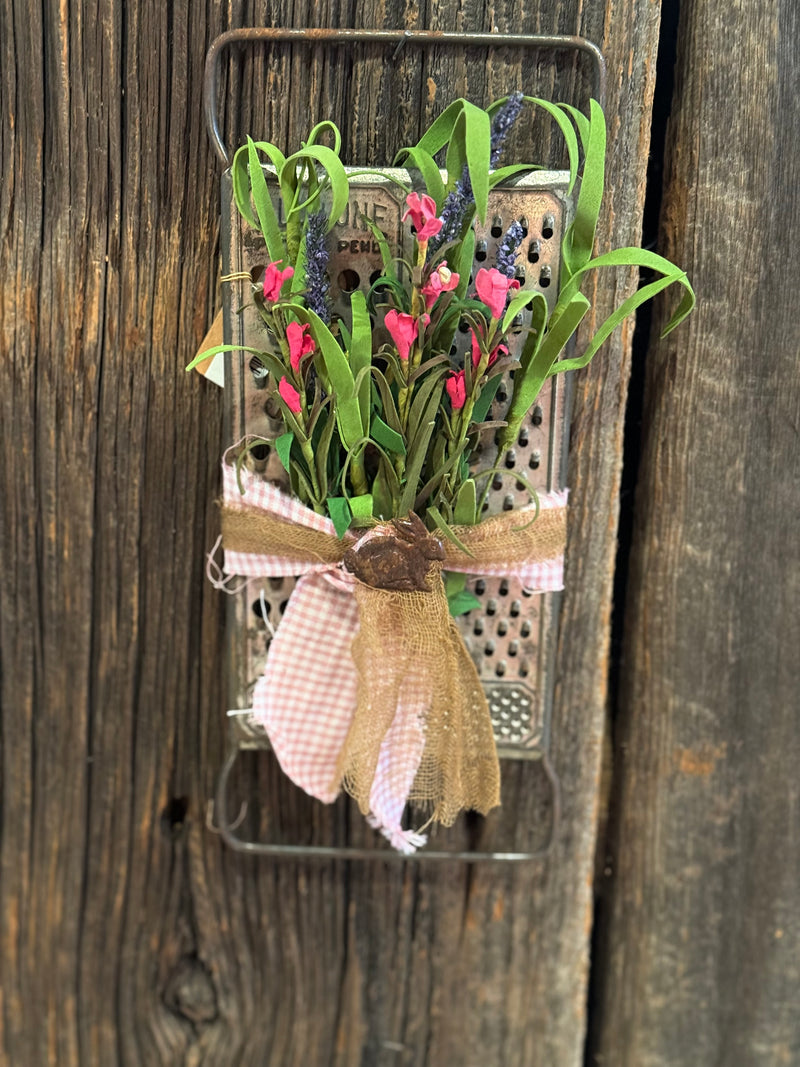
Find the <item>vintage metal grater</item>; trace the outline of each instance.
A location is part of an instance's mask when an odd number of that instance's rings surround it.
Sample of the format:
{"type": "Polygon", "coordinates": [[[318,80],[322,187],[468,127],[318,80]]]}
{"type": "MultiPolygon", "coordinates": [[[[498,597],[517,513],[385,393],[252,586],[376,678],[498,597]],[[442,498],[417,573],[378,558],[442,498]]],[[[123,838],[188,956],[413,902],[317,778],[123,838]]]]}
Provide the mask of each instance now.
{"type": "MultiPolygon", "coordinates": [[[[541,759],[553,791],[552,835],[558,819],[558,784],[548,759],[559,594],[533,595],[513,580],[475,576],[466,585],[479,597],[482,605],[457,620],[485,688],[500,758],[541,759]]],[[[265,733],[248,716],[253,689],[264,668],[269,644],[295,583],[293,578],[254,580],[228,601],[228,669],[231,740],[217,787],[215,807],[223,840],[238,851],[278,855],[355,858],[398,857],[384,850],[258,843],[239,838],[226,818],[226,784],[239,751],[270,747],[265,733]]],[[[494,265],[497,243],[513,219],[521,222],[525,233],[517,263],[521,287],[541,290],[551,309],[558,294],[561,241],[571,213],[567,173],[536,171],[511,185],[491,191],[485,225],[476,221],[475,270],[494,265]]],[[[412,231],[400,221],[404,207],[399,189],[388,179],[392,175],[408,182],[409,173],[399,170],[366,174],[361,170],[350,180],[350,203],[330,235],[331,295],[335,311],[347,316],[348,295],[357,289],[367,291],[381,272],[381,254],[362,216],[375,222],[401,255],[408,251],[412,231]]],[[[492,34],[444,34],[422,31],[291,30],[262,28],[229,31],[213,42],[206,63],[205,104],[210,136],[220,158],[230,162],[219,129],[216,103],[219,54],[230,44],[281,41],[324,43],[414,44],[423,47],[476,45],[574,51],[588,55],[594,67],[594,96],[603,102],[606,67],[597,46],[582,38],[492,34]]],[[[515,444],[503,457],[508,478],[494,477],[485,511],[489,514],[529,504],[529,494],[514,482],[513,471],[520,471],[538,491],[564,488],[568,437],[568,378],[549,379],[515,444]]],[[[248,435],[275,436],[264,406],[264,383],[261,365],[238,353],[229,353],[225,366],[226,441],[233,443],[248,435]]],[[[233,201],[230,169],[222,175],[221,248],[224,274],[249,271],[267,261],[262,239],[243,223],[233,201]]],[[[248,297],[245,282],[223,287],[225,342],[259,348],[258,323],[238,312],[248,297]]],[[[548,846],[535,852],[500,853],[420,851],[414,858],[525,861],[545,854],[548,846]]],[[[273,454],[255,460],[263,477],[280,479],[283,470],[273,454]]],[[[510,399],[510,382],[503,382],[493,405],[491,419],[502,419],[510,399]]],[[[493,439],[483,441],[476,469],[491,466],[498,450],[493,439]]],[[[457,364],[469,349],[467,332],[457,336],[450,356],[457,364]]],[[[512,353],[518,353],[531,312],[525,311],[516,322],[521,336],[511,338],[512,353]]]]}
{"type": "MultiPolygon", "coordinates": [[[[558,595],[531,595],[516,580],[474,577],[467,584],[483,604],[457,620],[485,688],[501,758],[538,757],[547,742],[558,595]]],[[[512,187],[495,189],[490,195],[486,224],[477,223],[474,271],[494,264],[497,242],[513,220],[519,220],[525,232],[518,259],[518,277],[523,288],[538,288],[552,307],[558,291],[561,237],[569,216],[568,175],[561,172],[535,172],[512,187]]],[[[365,176],[362,168],[351,180],[349,205],[329,237],[333,310],[346,317],[351,291],[368,289],[381,273],[381,253],[363,216],[378,224],[398,253],[408,255],[412,240],[409,224],[400,223],[405,205],[392,177],[409,183],[409,173],[398,170],[365,176]]],[[[518,469],[537,490],[563,488],[567,441],[566,400],[563,380],[550,379],[512,449],[507,451],[503,462],[509,476],[496,475],[488,496],[487,515],[530,503],[529,493],[515,483],[512,473],[518,469]]],[[[238,710],[250,708],[253,687],[263,671],[271,637],[292,591],[294,578],[256,579],[232,598],[229,632],[230,707],[238,710]]],[[[226,367],[226,441],[235,442],[248,435],[273,437],[276,431],[265,410],[264,372],[257,359],[229,352],[226,367]]],[[[248,272],[265,264],[264,240],[242,221],[233,201],[230,173],[223,175],[223,273],[248,272]]],[[[248,283],[233,283],[225,287],[224,320],[225,342],[257,348],[267,344],[254,316],[240,315],[240,306],[249,300],[248,283]]],[[[267,744],[264,733],[243,715],[234,717],[243,742],[267,744]]],[[[265,478],[281,478],[282,470],[275,454],[254,461],[265,478]]],[[[510,398],[510,382],[501,383],[490,417],[502,419],[510,398]]],[[[477,470],[492,465],[497,449],[492,439],[483,442],[477,470]]],[[[457,365],[469,350],[469,333],[458,335],[450,354],[457,365]]],[[[512,354],[520,349],[530,312],[521,314],[511,345],[512,354]]]]}

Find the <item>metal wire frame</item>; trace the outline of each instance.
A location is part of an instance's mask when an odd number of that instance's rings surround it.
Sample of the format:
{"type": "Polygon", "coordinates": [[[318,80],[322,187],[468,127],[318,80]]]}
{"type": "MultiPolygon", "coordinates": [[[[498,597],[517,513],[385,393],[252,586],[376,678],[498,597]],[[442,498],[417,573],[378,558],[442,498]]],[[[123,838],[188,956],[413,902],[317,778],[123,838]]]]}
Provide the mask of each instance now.
{"type": "MultiPolygon", "coordinates": [[[[226,168],[230,165],[230,157],[220,130],[217,106],[220,56],[229,45],[286,42],[312,45],[367,44],[396,45],[392,59],[408,44],[424,48],[436,46],[483,46],[490,48],[516,47],[531,51],[547,50],[578,51],[588,55],[593,65],[595,99],[604,107],[606,88],[606,64],[597,44],[579,36],[484,33],[463,34],[433,31],[282,28],[259,27],[229,30],[215,39],[207,52],[204,80],[204,106],[208,133],[216,154],[226,168]]],[[[545,859],[551,852],[561,815],[561,797],[559,780],[545,750],[541,756],[542,767],[550,785],[552,799],[550,828],[546,844],[537,850],[522,852],[494,852],[422,850],[406,855],[387,848],[366,848],[354,846],[310,846],[248,841],[239,838],[235,833],[242,821],[242,811],[232,824],[227,818],[227,791],[230,777],[240,750],[232,731],[227,753],[219,775],[212,809],[206,817],[214,830],[233,851],[246,854],[299,859],[342,860],[377,860],[383,862],[429,862],[504,863],[519,864],[545,859]]]]}
{"type": "Polygon", "coordinates": [[[368,848],[353,846],[311,846],[247,841],[237,836],[236,830],[242,821],[242,809],[233,824],[229,821],[227,807],[227,793],[230,776],[241,749],[231,734],[226,757],[219,774],[213,806],[207,821],[213,820],[213,829],[232,850],[251,855],[265,855],[283,858],[333,860],[374,860],[384,862],[452,862],[481,863],[491,862],[519,864],[546,858],[552,849],[561,815],[561,798],[559,781],[546,753],[541,756],[542,767],[549,783],[552,798],[550,827],[546,844],[534,851],[520,852],[437,851],[422,849],[407,856],[387,847],[368,848]]]}
{"type": "Polygon", "coordinates": [[[285,42],[309,45],[368,44],[395,45],[394,58],[406,44],[424,48],[448,46],[453,47],[484,46],[488,48],[521,48],[528,51],[554,50],[559,51],[577,51],[589,56],[593,66],[594,98],[604,107],[606,88],[606,64],[601,52],[596,44],[581,36],[490,33],[460,33],[425,30],[377,30],[250,27],[230,30],[218,36],[210,46],[206,59],[204,79],[204,106],[209,137],[217,155],[225,167],[230,166],[230,157],[220,130],[217,104],[219,63],[221,55],[229,45],[285,42]]]}

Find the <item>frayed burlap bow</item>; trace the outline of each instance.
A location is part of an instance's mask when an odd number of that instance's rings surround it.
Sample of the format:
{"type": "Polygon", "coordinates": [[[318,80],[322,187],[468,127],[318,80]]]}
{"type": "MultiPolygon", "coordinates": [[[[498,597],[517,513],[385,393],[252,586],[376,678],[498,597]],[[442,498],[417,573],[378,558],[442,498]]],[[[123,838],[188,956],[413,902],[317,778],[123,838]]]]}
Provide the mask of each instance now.
{"type": "Polygon", "coordinates": [[[332,523],[246,469],[237,472],[227,462],[223,467],[222,534],[225,572],[249,577],[300,576],[270,647],[266,669],[253,694],[253,714],[266,730],[281,766],[291,779],[310,794],[330,803],[343,787],[397,849],[408,852],[424,843],[424,836],[401,828],[402,811],[409,800],[426,805],[433,820],[449,826],[463,808],[485,813],[499,803],[499,771],[488,706],[477,671],[449,612],[441,571],[517,577],[527,589],[542,592],[562,588],[567,491],[542,495],[538,517],[532,509],[502,513],[475,526],[457,527],[455,533],[472,555],[428,535],[415,515],[402,524],[376,526],[359,540],[352,533],[339,540],[332,523]]]}

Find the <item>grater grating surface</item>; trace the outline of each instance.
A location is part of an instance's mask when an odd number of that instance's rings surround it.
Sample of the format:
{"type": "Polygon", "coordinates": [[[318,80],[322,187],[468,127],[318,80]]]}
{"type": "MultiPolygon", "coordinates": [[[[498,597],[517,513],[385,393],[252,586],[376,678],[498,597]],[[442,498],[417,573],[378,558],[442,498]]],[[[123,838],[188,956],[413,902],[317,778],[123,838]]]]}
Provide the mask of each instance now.
{"type": "MultiPolygon", "coordinates": [[[[466,583],[483,605],[456,620],[486,690],[499,754],[504,757],[536,757],[547,750],[558,594],[532,595],[513,580],[475,577],[466,583]]],[[[518,277],[523,288],[539,288],[552,308],[557,295],[561,239],[568,219],[567,174],[537,171],[511,187],[492,190],[485,225],[476,222],[475,270],[494,265],[497,244],[512,221],[521,220],[525,233],[518,258],[518,277]]],[[[386,177],[362,174],[351,179],[350,204],[331,235],[331,295],[336,311],[346,314],[349,294],[359,287],[366,291],[381,273],[380,251],[361,215],[367,215],[386,233],[388,240],[406,252],[412,241],[410,226],[400,222],[404,206],[395,187],[386,177]]],[[[566,403],[564,383],[551,378],[503,462],[509,476],[494,476],[485,511],[491,514],[529,503],[528,492],[516,486],[512,473],[519,470],[538,491],[563,487],[566,453],[566,403]]],[[[255,683],[263,671],[270,640],[294,586],[294,578],[255,580],[232,599],[229,627],[230,707],[249,708],[255,683]]],[[[275,428],[264,409],[263,381],[246,360],[233,353],[226,368],[226,439],[233,442],[248,434],[272,436],[275,428]]],[[[223,175],[223,272],[248,271],[265,262],[261,239],[243,228],[232,199],[230,173],[223,175]]],[[[237,314],[243,292],[232,287],[226,292],[225,319],[226,341],[257,347],[266,343],[256,327],[237,314]]],[[[234,720],[240,747],[266,746],[265,734],[239,714],[234,720]]],[[[496,446],[492,438],[482,441],[476,469],[488,469],[496,459],[496,446]]],[[[503,382],[493,405],[491,419],[502,419],[510,398],[510,382],[503,382]]],[[[285,474],[273,454],[262,463],[263,476],[285,483],[285,474]]],[[[469,332],[458,333],[450,356],[458,364],[469,350],[469,332]]],[[[518,353],[531,313],[524,311],[516,334],[509,339],[512,354],[518,353]]],[[[406,171],[391,171],[392,175],[408,181],[406,171]]]]}

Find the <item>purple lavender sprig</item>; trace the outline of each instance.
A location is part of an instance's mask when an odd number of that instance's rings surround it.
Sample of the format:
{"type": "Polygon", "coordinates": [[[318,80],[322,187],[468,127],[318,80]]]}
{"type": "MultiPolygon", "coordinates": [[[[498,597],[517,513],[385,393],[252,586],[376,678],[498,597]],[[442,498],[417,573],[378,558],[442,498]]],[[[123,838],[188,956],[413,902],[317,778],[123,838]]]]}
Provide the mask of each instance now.
{"type": "Polygon", "coordinates": [[[329,325],[331,316],[328,301],[329,282],[327,272],[329,261],[329,253],[325,239],[327,220],[324,210],[308,216],[305,240],[306,250],[306,260],[305,264],[306,286],[305,302],[308,309],[316,313],[323,322],[329,325]]]}
{"type": "Polygon", "coordinates": [[[474,201],[474,196],[467,166],[465,166],[461,177],[456,184],[455,188],[448,194],[444,202],[441,214],[442,226],[438,234],[429,241],[428,254],[429,260],[444,245],[457,239],[460,234],[464,217],[469,207],[474,201]]]}
{"type": "MultiPolygon", "coordinates": [[[[474,195],[467,165],[465,165],[456,186],[446,197],[440,217],[443,224],[438,234],[430,240],[428,248],[428,259],[436,255],[439,249],[447,243],[458,239],[462,230],[464,217],[474,201],[474,195]]],[[[490,167],[495,168],[502,153],[502,149],[510,131],[519,115],[523,104],[523,92],[517,91],[513,93],[492,117],[490,141],[490,167]]]]}
{"type": "Polygon", "coordinates": [[[515,220],[509,227],[499,243],[496,252],[496,269],[507,278],[514,278],[516,267],[517,251],[524,237],[523,227],[519,221],[515,220]]]}
{"type": "Polygon", "coordinates": [[[523,105],[524,93],[517,91],[510,94],[503,106],[496,112],[492,119],[491,132],[490,167],[495,168],[501,156],[504,145],[510,131],[520,114],[523,105]]]}

